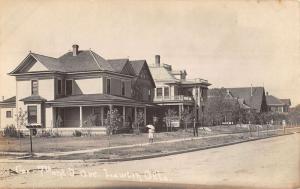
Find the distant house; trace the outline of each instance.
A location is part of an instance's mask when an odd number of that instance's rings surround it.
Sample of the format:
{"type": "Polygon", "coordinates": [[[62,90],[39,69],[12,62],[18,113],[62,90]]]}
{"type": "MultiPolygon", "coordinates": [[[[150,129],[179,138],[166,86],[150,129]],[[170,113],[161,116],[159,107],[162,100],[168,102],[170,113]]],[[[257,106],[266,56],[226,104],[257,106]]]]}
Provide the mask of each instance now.
{"type": "Polygon", "coordinates": [[[269,95],[268,92],[266,96],[267,102],[268,110],[272,112],[282,113],[286,113],[289,112],[289,108],[291,104],[291,103],[290,99],[280,99],[272,95],[269,95]]]}
{"type": "MultiPolygon", "coordinates": [[[[147,115],[147,107],[153,106],[153,102],[155,83],[152,77],[146,61],[144,60],[114,59],[106,60],[92,50],[79,50],[79,45],[73,45],[73,51],[68,52],[57,58],[51,57],[30,52],[26,57],[9,75],[16,77],[16,97],[14,101],[17,110],[22,109],[28,113],[28,124],[38,124],[47,129],[56,128],[64,129],[85,127],[87,126],[104,130],[107,113],[113,109],[118,109],[122,118],[123,126],[130,126],[135,122],[138,111],[143,111],[145,120],[147,115]]],[[[1,123],[1,127],[7,126],[1,123]]],[[[3,101],[1,106],[7,102],[3,101]]]]}
{"type": "Polygon", "coordinates": [[[160,64],[160,56],[156,54],[155,59],[155,64],[149,66],[150,70],[156,86],[154,94],[154,103],[163,106],[166,110],[173,109],[180,121],[182,117],[182,112],[186,109],[190,111],[195,110],[196,117],[198,118],[204,110],[207,97],[207,92],[208,88],[211,84],[207,80],[198,78],[196,79],[186,79],[187,73],[185,70],[173,70],[171,65],[167,64],[160,64]]]}
{"type": "Polygon", "coordinates": [[[15,96],[7,99],[3,99],[0,103],[0,126],[3,125],[5,126],[10,125],[15,123],[16,119],[15,120],[16,114],[16,98],[15,96]]]}
{"type": "MultiPolygon", "coordinates": [[[[263,87],[244,87],[240,88],[223,88],[223,94],[225,90],[226,92],[225,96],[229,98],[233,98],[237,99],[241,107],[245,109],[251,109],[257,112],[267,112],[268,110],[266,99],[265,91],[263,87]]],[[[209,91],[209,97],[213,97],[215,92],[212,90],[218,90],[216,89],[211,90],[213,91],[209,91]]]]}
{"type": "Polygon", "coordinates": [[[250,112],[251,108],[249,105],[247,105],[244,99],[239,97],[235,97],[230,91],[229,89],[221,88],[213,88],[208,90],[208,100],[213,101],[217,99],[218,98],[222,98],[226,100],[230,100],[233,103],[237,103],[239,104],[239,108],[243,109],[250,112]]]}

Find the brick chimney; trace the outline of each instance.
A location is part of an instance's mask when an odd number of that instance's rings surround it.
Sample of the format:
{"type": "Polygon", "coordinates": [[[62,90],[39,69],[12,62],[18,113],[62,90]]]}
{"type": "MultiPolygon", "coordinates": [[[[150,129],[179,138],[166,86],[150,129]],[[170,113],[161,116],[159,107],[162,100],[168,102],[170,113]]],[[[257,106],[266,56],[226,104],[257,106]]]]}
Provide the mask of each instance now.
{"type": "Polygon", "coordinates": [[[72,46],[73,50],[73,56],[77,56],[78,55],[78,51],[79,47],[77,44],[75,44],[72,46]]]}
{"type": "Polygon", "coordinates": [[[155,55],[155,63],[156,67],[160,67],[160,55],[155,55]]]}

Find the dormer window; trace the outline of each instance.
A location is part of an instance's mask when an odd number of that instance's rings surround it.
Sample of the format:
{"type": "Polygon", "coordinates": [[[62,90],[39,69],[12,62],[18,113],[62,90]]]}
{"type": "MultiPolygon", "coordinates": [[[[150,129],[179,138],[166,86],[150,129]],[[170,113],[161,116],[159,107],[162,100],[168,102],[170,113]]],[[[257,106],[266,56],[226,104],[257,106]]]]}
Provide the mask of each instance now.
{"type": "Polygon", "coordinates": [[[38,95],[38,80],[32,80],[31,83],[31,94],[34,95],[38,95]]]}

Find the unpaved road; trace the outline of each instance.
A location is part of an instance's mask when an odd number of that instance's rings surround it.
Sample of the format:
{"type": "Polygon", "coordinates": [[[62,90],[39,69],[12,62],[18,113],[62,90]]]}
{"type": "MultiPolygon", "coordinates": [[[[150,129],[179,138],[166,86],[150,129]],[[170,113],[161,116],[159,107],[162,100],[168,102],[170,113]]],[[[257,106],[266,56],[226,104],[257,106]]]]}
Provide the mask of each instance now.
{"type": "MultiPolygon", "coordinates": [[[[138,185],[141,187],[151,186],[155,188],[160,186],[164,187],[175,188],[176,185],[159,185],[150,183],[171,183],[196,184],[195,188],[202,186],[220,186],[221,189],[225,186],[239,187],[274,188],[300,188],[300,134],[290,135],[266,139],[229,146],[201,151],[165,157],[133,161],[113,163],[86,163],[42,161],[14,162],[2,160],[0,164],[1,169],[0,182],[0,187],[4,188],[13,187],[29,188],[50,187],[101,187],[106,188],[118,186],[132,188],[132,185],[138,185]]],[[[178,185],[179,188],[185,188],[188,186],[182,185],[178,185]]]]}

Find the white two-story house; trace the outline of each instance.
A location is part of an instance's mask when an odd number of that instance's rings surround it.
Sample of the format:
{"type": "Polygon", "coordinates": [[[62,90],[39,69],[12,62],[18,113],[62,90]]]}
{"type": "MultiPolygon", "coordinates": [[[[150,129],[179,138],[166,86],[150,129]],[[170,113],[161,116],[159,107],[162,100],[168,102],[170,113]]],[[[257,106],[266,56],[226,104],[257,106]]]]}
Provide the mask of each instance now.
{"type": "MultiPolygon", "coordinates": [[[[22,110],[27,112],[27,116],[28,124],[36,124],[40,125],[44,128],[78,128],[87,126],[96,128],[104,127],[108,111],[116,108],[122,116],[123,126],[130,126],[136,119],[137,111],[144,111],[145,121],[147,113],[146,107],[151,106],[153,101],[155,84],[147,64],[146,60],[139,60],[133,61],[126,59],[116,59],[106,60],[91,50],[79,50],[79,45],[73,45],[73,50],[64,54],[57,58],[42,55],[31,52],[26,57],[9,75],[16,77],[16,98],[15,105],[16,111],[22,110]]],[[[1,125],[2,128],[6,125],[1,125]]]]}
{"type": "Polygon", "coordinates": [[[182,113],[186,108],[191,112],[193,109],[197,120],[201,117],[201,115],[204,110],[207,98],[207,92],[208,88],[211,84],[206,80],[198,78],[194,79],[186,79],[187,74],[185,70],[173,70],[171,65],[167,64],[160,64],[160,55],[155,55],[155,64],[149,66],[150,70],[156,86],[154,94],[154,103],[165,107],[165,110],[172,109],[176,114],[181,121],[182,117],[182,113]]]}

